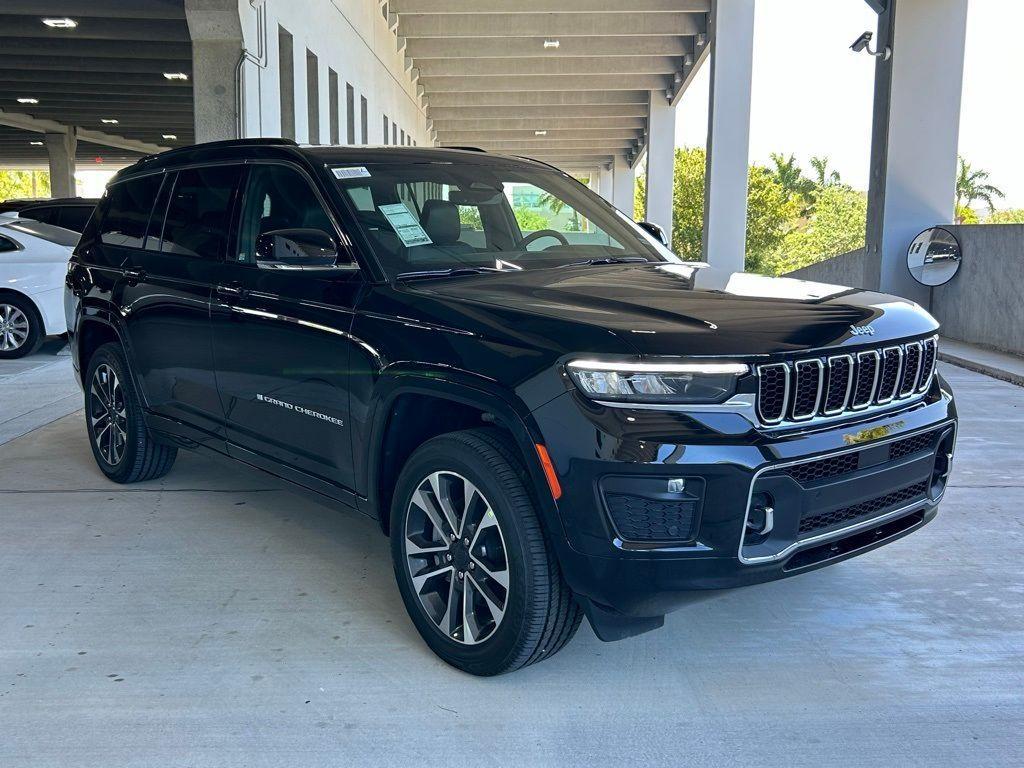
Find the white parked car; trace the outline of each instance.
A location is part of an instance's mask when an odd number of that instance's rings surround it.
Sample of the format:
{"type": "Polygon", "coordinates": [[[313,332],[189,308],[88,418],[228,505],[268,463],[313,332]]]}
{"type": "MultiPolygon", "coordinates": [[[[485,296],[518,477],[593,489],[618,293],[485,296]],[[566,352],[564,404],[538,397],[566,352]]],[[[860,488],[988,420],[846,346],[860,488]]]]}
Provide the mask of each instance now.
{"type": "Polygon", "coordinates": [[[18,358],[34,352],[46,336],[62,334],[67,331],[63,302],[64,284],[68,260],[80,237],[79,233],[29,219],[20,219],[10,214],[0,214],[0,359],[18,358]]]}

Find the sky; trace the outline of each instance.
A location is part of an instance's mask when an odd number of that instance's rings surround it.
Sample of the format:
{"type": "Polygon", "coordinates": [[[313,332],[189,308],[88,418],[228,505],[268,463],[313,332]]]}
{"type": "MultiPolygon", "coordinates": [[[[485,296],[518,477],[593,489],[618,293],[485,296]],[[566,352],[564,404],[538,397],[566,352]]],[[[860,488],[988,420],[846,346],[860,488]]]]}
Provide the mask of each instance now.
{"type": "MultiPolygon", "coordinates": [[[[758,0],[756,7],[750,160],[763,165],[770,161],[770,152],[793,153],[808,172],[810,156],[827,155],[844,182],[861,189],[867,188],[874,65],[869,55],[850,52],[849,46],[863,30],[876,30],[877,19],[863,0],[758,0]]],[[[1024,156],[1020,129],[1024,121],[1024,103],[1018,94],[1024,68],[1024,50],[1018,35],[1024,24],[1024,3],[1019,0],[969,0],[968,22],[960,131],[960,153],[975,167],[990,171],[990,181],[1005,192],[1006,198],[996,203],[999,208],[1024,207],[1024,156]]],[[[706,144],[709,67],[705,66],[683,97],[677,116],[677,146],[706,144]]]]}

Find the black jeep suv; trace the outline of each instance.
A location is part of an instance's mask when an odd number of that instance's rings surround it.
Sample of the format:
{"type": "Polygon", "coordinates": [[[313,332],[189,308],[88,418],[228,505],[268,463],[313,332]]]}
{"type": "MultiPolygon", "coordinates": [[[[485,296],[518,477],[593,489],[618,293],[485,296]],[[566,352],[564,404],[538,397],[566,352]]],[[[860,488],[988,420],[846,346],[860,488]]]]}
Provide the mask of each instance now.
{"type": "Polygon", "coordinates": [[[86,425],[97,464],[116,483],[152,480],[169,471],[179,447],[227,456],[291,481],[327,500],[374,517],[389,536],[401,598],[425,641],[443,660],[477,675],[503,673],[550,656],[569,642],[585,614],[601,640],[619,639],[655,628],[694,591],[741,586],[797,574],[863,553],[920,528],[934,516],[950,470],[957,422],[952,394],[936,369],[936,322],[912,302],[868,291],[739,273],[679,261],[658,239],[656,228],[638,225],[566,174],[541,163],[471,151],[409,148],[300,147],[283,140],[250,140],[194,146],[143,159],[112,180],[69,265],[67,306],[75,363],[85,394],[86,425]]]}

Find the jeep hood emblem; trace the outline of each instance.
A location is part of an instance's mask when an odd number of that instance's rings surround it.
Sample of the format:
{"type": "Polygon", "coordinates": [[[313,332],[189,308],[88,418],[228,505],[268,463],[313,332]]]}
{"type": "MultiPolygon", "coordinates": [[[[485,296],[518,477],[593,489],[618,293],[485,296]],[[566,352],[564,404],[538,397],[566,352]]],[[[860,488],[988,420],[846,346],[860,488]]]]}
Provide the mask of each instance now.
{"type": "Polygon", "coordinates": [[[849,328],[853,336],[872,336],[875,334],[875,330],[871,324],[867,324],[862,326],[852,325],[849,328]]]}

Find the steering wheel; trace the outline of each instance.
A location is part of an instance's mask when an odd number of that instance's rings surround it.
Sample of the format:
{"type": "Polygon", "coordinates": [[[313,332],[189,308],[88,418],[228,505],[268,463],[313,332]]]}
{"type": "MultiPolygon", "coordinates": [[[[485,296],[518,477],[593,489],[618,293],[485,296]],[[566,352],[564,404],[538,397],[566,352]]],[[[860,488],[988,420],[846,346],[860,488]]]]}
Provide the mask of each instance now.
{"type": "Polygon", "coordinates": [[[567,246],[570,244],[561,232],[549,229],[542,229],[534,232],[524,237],[520,243],[520,247],[525,250],[529,244],[543,237],[551,237],[559,241],[561,245],[567,246]]]}

